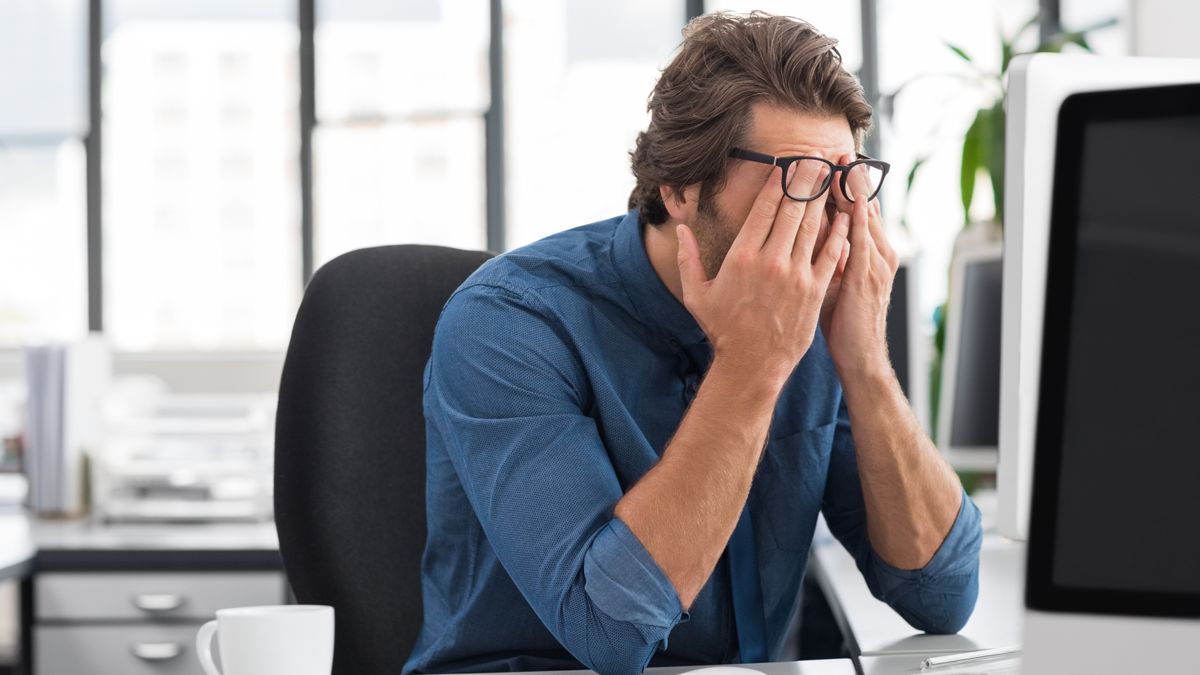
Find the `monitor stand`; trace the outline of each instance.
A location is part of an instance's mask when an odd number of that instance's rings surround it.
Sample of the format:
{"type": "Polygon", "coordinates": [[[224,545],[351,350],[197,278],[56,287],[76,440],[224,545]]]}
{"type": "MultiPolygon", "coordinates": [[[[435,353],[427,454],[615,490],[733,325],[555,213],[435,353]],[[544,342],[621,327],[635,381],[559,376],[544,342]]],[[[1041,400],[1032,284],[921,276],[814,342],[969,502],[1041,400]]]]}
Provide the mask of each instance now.
{"type": "Polygon", "coordinates": [[[1064,673],[1171,673],[1200,672],[1200,621],[1192,619],[1177,619],[1062,613],[1027,610],[1025,616],[1021,671],[1023,675],[1060,675],[1064,673]]]}

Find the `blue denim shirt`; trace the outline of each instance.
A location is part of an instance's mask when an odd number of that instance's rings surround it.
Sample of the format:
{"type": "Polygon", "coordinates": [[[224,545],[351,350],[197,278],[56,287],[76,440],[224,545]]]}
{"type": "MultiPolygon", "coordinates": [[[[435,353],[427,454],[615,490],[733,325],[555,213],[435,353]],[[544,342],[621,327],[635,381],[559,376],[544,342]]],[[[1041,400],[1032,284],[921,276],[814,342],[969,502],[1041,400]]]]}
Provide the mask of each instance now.
{"type": "MultiPolygon", "coordinates": [[[[728,566],[724,557],[687,613],[671,584],[631,530],[612,514],[616,503],[658,460],[700,385],[711,349],[699,325],[656,276],[645,251],[636,210],[622,216],[566,231],[488,261],[457,290],[442,310],[425,375],[428,535],[423,561],[424,625],[404,672],[461,672],[587,668],[611,675],[637,674],[647,666],[728,663],[738,657],[728,566]]],[[[925,569],[904,571],[888,565],[871,549],[849,418],[825,341],[819,333],[779,397],[766,448],[749,497],[764,608],[768,655],[778,654],[797,601],[818,514],[823,512],[832,532],[853,555],[872,592],[918,630],[941,633],[957,631],[968,619],[976,600],[981,532],[978,510],[965,494],[954,527],[925,569]]]]}

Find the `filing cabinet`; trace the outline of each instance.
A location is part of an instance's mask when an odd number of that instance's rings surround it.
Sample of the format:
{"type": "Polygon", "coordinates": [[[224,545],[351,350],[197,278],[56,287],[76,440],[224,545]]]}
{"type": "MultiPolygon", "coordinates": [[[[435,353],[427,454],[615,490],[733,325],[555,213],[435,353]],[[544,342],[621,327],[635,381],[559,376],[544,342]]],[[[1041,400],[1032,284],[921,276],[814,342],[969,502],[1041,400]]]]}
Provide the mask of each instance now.
{"type": "Polygon", "coordinates": [[[67,572],[38,574],[33,581],[33,675],[203,675],[193,647],[198,628],[213,617],[217,608],[277,604],[287,601],[284,575],[277,571],[245,571],[197,572],[67,572]]]}
{"type": "Polygon", "coordinates": [[[221,608],[288,603],[291,599],[283,570],[273,523],[103,524],[81,519],[32,522],[33,550],[20,575],[20,642],[16,675],[203,675],[195,650],[196,631],[221,608]]]}

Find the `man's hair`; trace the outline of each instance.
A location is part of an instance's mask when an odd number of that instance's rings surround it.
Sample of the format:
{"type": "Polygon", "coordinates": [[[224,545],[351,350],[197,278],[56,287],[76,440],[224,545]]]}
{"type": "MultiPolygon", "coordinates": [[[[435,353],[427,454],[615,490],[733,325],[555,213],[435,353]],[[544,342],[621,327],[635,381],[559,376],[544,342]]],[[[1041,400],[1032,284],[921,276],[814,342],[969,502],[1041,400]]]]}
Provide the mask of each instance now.
{"type": "Polygon", "coordinates": [[[647,106],[651,116],[648,128],[639,134],[631,156],[636,185],[629,198],[629,208],[639,208],[641,222],[661,226],[669,217],[658,187],[665,185],[678,194],[687,186],[701,183],[700,205],[724,188],[729,150],[746,142],[752,103],[761,102],[811,114],[846,117],[858,147],[870,128],[872,112],[858,81],[844,69],[836,40],[826,36],[802,20],[755,11],[745,16],[721,11],[696,18],[687,25],[680,50],[663,71],[650,96],[647,106]]]}

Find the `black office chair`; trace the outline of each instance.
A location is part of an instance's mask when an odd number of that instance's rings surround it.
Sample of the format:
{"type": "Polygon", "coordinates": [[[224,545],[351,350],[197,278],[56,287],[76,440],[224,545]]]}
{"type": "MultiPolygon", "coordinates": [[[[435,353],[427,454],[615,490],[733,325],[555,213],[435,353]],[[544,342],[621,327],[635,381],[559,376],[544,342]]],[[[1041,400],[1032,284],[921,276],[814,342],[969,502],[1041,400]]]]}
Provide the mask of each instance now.
{"type": "Polygon", "coordinates": [[[309,282],[295,322],[280,384],[275,443],[275,516],[284,568],[299,603],[333,605],[337,624],[333,675],[397,675],[409,655],[421,625],[420,560],[425,541],[425,447],[422,376],[440,310],[452,292],[492,254],[430,246],[403,245],[364,249],[345,254],[324,265],[309,282]]]}

